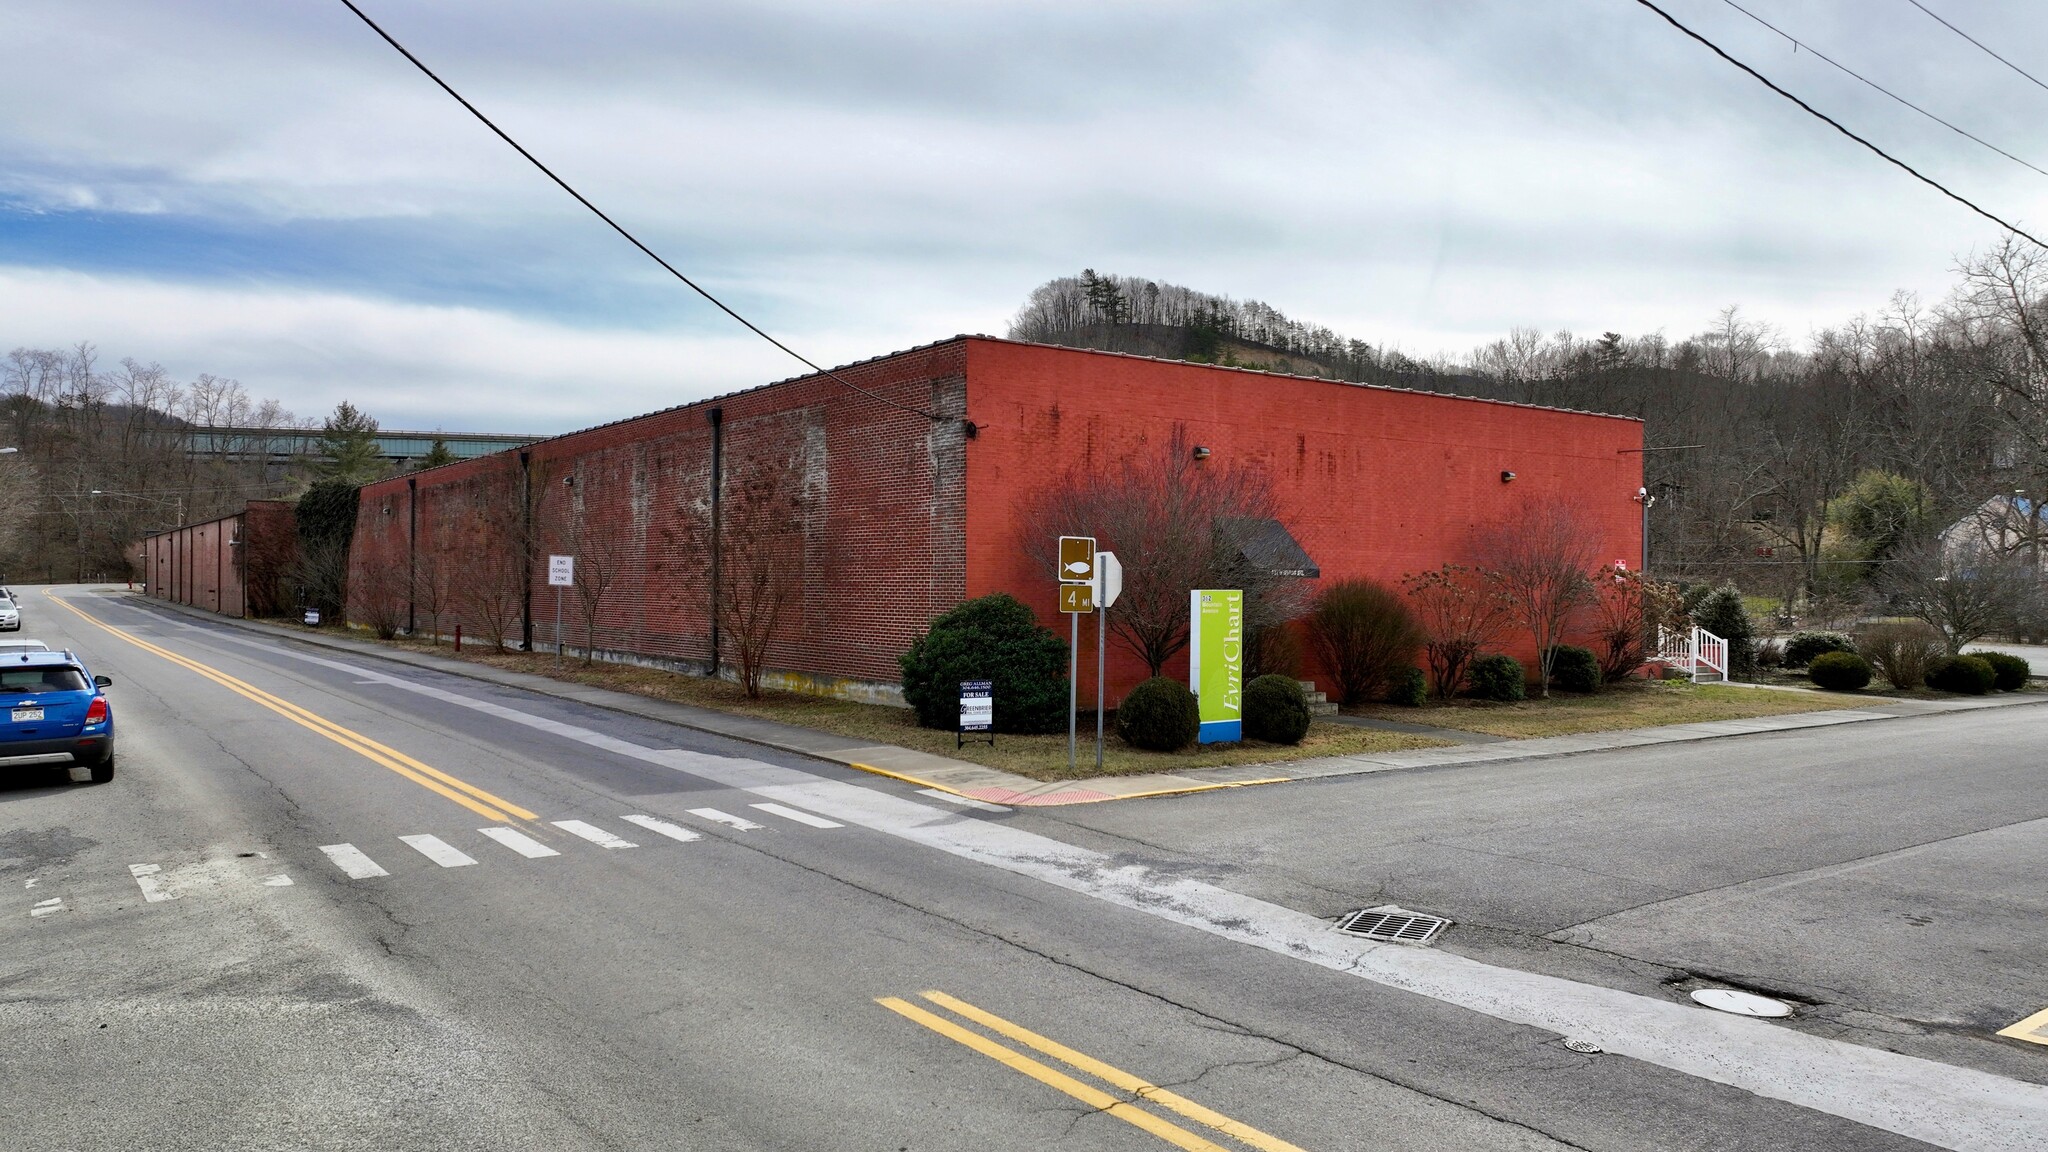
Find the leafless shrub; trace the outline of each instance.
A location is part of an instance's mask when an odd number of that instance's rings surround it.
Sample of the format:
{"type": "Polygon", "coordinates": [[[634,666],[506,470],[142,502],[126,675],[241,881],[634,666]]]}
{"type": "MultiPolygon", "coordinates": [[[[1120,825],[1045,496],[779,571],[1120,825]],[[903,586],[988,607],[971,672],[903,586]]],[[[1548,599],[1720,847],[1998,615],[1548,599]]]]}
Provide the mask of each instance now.
{"type": "Polygon", "coordinates": [[[1591,573],[1597,568],[1594,547],[1597,537],[1574,506],[1542,503],[1530,507],[1484,534],[1480,542],[1481,566],[1510,607],[1511,618],[1530,634],[1539,660],[1539,677],[1546,699],[1557,650],[1575,616],[1592,598],[1591,573]]]}
{"type": "Polygon", "coordinates": [[[1423,651],[1430,675],[1432,695],[1449,700],[1460,691],[1472,661],[1494,645],[1509,621],[1510,605],[1497,587],[1475,568],[1447,563],[1436,570],[1407,576],[1403,584],[1424,636],[1423,651]]]}
{"type": "Polygon", "coordinates": [[[1854,634],[1857,653],[1865,658],[1876,672],[1895,688],[1908,690],[1920,687],[1931,664],[1943,654],[1947,645],[1939,632],[1921,621],[1875,623],[1858,628],[1854,634]]]}
{"type": "Polygon", "coordinates": [[[1659,629],[1677,629],[1689,623],[1681,607],[1682,595],[1675,585],[1648,579],[1638,572],[1611,566],[1596,572],[1593,583],[1593,599],[1597,618],[1597,636],[1603,680],[1613,682],[1626,678],[1642,665],[1654,648],[1659,629]]]}

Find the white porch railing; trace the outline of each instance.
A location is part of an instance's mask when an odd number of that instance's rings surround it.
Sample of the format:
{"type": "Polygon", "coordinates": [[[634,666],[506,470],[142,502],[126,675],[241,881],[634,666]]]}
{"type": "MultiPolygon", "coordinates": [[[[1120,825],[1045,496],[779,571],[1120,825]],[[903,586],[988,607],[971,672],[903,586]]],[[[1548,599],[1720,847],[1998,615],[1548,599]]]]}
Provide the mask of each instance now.
{"type": "Polygon", "coordinates": [[[1658,634],[1658,649],[1655,660],[1687,672],[1694,683],[1709,682],[1729,683],[1729,659],[1728,640],[1695,626],[1689,634],[1660,628],[1658,634]]]}

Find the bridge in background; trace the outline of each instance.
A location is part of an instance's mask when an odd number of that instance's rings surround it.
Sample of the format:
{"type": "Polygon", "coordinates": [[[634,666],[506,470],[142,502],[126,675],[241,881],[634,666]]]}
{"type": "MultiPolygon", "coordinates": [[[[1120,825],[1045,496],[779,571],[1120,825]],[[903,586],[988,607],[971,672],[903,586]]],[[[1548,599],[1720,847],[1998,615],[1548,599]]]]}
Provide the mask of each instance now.
{"type": "MultiPolygon", "coordinates": [[[[217,427],[191,429],[188,452],[194,455],[214,455],[245,459],[260,456],[280,462],[316,454],[320,430],[292,430],[217,427]]],[[[435,440],[443,442],[455,459],[470,459],[529,444],[546,437],[535,435],[394,430],[381,430],[376,438],[380,457],[398,464],[426,458],[435,440]]]]}

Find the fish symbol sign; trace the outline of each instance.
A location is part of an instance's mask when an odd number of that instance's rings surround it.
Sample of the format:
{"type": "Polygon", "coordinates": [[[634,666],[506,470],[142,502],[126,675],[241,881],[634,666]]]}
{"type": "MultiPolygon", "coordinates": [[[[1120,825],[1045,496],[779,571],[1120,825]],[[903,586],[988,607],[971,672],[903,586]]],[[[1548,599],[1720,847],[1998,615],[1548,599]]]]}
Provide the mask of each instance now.
{"type": "Polygon", "coordinates": [[[1095,571],[1096,540],[1090,537],[1061,536],[1059,540],[1058,556],[1059,580],[1068,583],[1093,583],[1095,571]]]}

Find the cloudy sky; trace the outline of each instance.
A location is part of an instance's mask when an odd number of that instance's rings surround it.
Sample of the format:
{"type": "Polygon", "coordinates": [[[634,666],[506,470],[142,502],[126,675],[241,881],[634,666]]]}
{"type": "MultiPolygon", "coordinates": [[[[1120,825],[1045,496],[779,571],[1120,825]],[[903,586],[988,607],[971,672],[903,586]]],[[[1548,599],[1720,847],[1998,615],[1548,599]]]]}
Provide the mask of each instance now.
{"type": "MultiPolygon", "coordinates": [[[[1087,267],[1268,301],[1293,315],[1416,354],[1462,353],[1513,326],[1685,336],[1734,303],[1797,341],[1908,289],[1938,300],[1957,256],[1994,239],[1996,229],[1799,112],[1629,0],[1421,0],[1217,5],[1175,0],[1076,3],[531,0],[364,0],[367,11],[546,161],[674,263],[816,360],[839,363],[962,332],[1000,333],[1034,284],[1087,267]]],[[[555,432],[791,375],[795,365],[711,310],[547,183],[332,0],[0,0],[0,349],[94,341],[105,357],[158,361],[177,375],[226,374],[308,416],[351,398],[393,427],[555,432]]],[[[1743,0],[1744,7],[1833,58],[2026,161],[2048,170],[2048,94],[1901,0],[1743,0]]],[[[1672,14],[1897,155],[2008,220],[2048,229],[2048,180],[1865,89],[1719,0],[1666,0],[1672,14]]],[[[1921,0],[2035,76],[2048,79],[2048,5],[2035,0],[1921,0]]]]}

